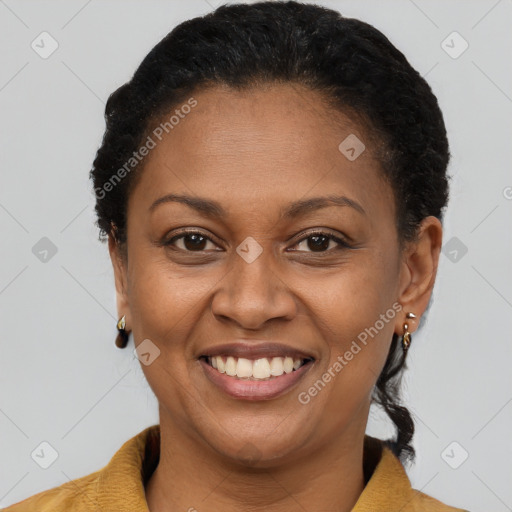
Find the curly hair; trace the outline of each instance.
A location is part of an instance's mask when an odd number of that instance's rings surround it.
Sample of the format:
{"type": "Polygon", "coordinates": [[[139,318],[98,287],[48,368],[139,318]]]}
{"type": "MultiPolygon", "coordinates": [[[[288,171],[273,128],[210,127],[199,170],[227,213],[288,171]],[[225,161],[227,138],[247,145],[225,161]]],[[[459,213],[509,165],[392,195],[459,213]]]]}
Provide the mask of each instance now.
{"type": "MultiPolygon", "coordinates": [[[[105,111],[106,129],[90,174],[96,194],[97,225],[101,242],[112,234],[121,247],[126,247],[126,211],[128,197],[143,169],[144,158],[129,172],[119,173],[123,165],[131,159],[155,123],[194,91],[211,86],[221,85],[240,90],[272,83],[298,84],[323,95],[330,106],[360,122],[368,138],[379,141],[375,152],[384,176],[393,189],[396,215],[396,227],[400,244],[416,239],[420,222],[427,216],[434,216],[441,220],[448,200],[448,183],[447,168],[450,156],[444,121],[437,100],[428,84],[384,35],[373,26],[325,7],[293,1],[264,1],[256,3],[223,5],[207,15],[188,20],[178,25],[147,54],[130,80],[109,95],[105,111]]],[[[383,441],[403,463],[415,458],[415,451],[411,444],[415,425],[407,408],[400,404],[400,383],[407,353],[401,349],[398,336],[394,334],[387,359],[373,391],[372,400],[383,408],[396,427],[396,438],[383,441]]]]}

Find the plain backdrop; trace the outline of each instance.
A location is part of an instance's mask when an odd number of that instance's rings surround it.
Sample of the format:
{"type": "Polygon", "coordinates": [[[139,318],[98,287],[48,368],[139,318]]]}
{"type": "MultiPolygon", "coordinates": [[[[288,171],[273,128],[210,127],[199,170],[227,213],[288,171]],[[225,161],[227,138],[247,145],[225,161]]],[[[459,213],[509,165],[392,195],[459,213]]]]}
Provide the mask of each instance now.
{"type": "MultiPolygon", "coordinates": [[[[0,226],[1,232],[0,307],[0,507],[102,468],[125,441],[158,420],[157,403],[133,354],[133,340],[126,351],[115,348],[116,304],[111,266],[106,245],[100,244],[93,211],[94,202],[88,172],[104,131],[103,108],[109,94],[129,78],[148,51],[179,22],[210,11],[221,2],[201,0],[173,1],[26,1],[0,0],[1,65],[0,69],[1,147],[0,226]],[[57,451],[58,459],[47,469],[40,468],[30,455],[45,441],[57,451]],[[57,43],[59,48],[45,58],[34,48],[43,36],[47,52],[57,43]]],[[[444,224],[444,247],[431,307],[421,330],[413,338],[403,389],[404,402],[415,417],[417,463],[407,470],[414,487],[449,504],[476,512],[512,511],[512,379],[511,375],[512,279],[512,175],[511,171],[512,69],[510,65],[512,1],[341,0],[316,2],[370,23],[387,35],[431,85],[444,114],[451,148],[451,197],[444,224]]],[[[379,409],[372,407],[367,433],[385,438],[392,433],[391,424],[379,409]]]]}

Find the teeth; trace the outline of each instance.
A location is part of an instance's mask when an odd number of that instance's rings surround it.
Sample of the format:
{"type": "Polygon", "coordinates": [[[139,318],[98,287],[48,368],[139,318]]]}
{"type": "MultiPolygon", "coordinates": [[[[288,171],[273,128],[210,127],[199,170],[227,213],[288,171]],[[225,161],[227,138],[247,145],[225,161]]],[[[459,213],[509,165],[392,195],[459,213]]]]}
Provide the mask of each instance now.
{"type": "Polygon", "coordinates": [[[293,370],[293,364],[294,362],[292,358],[290,357],[286,357],[284,360],[283,366],[285,374],[286,373],[291,373],[293,370]]]}
{"type": "Polygon", "coordinates": [[[229,356],[226,361],[225,370],[226,374],[230,376],[236,376],[236,368],[237,364],[234,358],[235,357],[229,356]]]}
{"type": "Polygon", "coordinates": [[[253,369],[253,365],[251,361],[247,359],[243,358],[238,358],[238,359],[236,367],[236,375],[241,378],[247,377],[251,377],[252,375],[253,369]]]}
{"type": "Polygon", "coordinates": [[[270,364],[267,358],[262,358],[264,359],[259,359],[254,361],[252,365],[252,376],[259,379],[270,378],[271,374],[270,364]]]}
{"type": "Polygon", "coordinates": [[[270,368],[270,372],[272,376],[278,376],[282,375],[284,371],[283,366],[283,358],[279,357],[275,357],[271,359],[270,368]]]}
{"type": "Polygon", "coordinates": [[[291,372],[300,368],[305,362],[299,358],[294,359],[288,356],[284,357],[262,358],[256,360],[252,360],[244,358],[214,356],[207,359],[210,365],[221,373],[225,373],[232,377],[268,380],[270,378],[277,377],[291,372]]]}

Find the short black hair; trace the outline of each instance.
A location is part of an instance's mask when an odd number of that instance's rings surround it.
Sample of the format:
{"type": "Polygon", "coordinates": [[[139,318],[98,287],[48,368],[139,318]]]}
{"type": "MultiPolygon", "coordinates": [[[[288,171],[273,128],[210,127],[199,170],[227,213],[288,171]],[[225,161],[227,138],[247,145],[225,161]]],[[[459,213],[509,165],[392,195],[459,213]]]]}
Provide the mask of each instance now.
{"type": "MultiPolygon", "coordinates": [[[[408,62],[404,55],[376,28],[358,19],[348,18],[329,8],[295,1],[263,1],[258,3],[222,5],[207,15],[188,20],[178,25],[155,46],[142,61],[132,78],[109,96],[105,109],[106,129],[90,173],[96,193],[97,224],[100,229],[100,241],[111,235],[125,247],[128,197],[143,169],[143,160],[125,177],[105,192],[107,185],[143,142],[155,122],[193,92],[209,86],[222,85],[239,90],[274,83],[299,84],[322,94],[332,108],[355,118],[364,128],[369,140],[379,140],[375,154],[394,193],[397,231],[400,242],[415,240],[421,220],[431,215],[441,219],[448,199],[447,168],[450,156],[444,120],[436,98],[427,82],[408,62]]],[[[394,334],[387,359],[373,393],[373,401],[382,406],[397,428],[397,437],[385,442],[403,462],[416,456],[411,443],[414,432],[414,423],[407,408],[399,404],[399,388],[406,352],[401,350],[398,336],[394,334]]]]}

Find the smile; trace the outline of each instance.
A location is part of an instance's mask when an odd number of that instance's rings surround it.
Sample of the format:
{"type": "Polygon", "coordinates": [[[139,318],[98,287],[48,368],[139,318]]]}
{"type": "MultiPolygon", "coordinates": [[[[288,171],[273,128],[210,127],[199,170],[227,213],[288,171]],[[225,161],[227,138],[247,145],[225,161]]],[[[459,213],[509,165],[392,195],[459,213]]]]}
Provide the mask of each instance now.
{"type": "Polygon", "coordinates": [[[276,357],[255,359],[239,358],[231,356],[202,356],[199,360],[206,376],[214,385],[227,394],[237,399],[250,400],[267,400],[278,397],[291,390],[304,376],[314,363],[314,359],[308,358],[276,357]]]}
{"type": "Polygon", "coordinates": [[[212,356],[206,358],[206,362],[220,373],[233,377],[241,379],[264,380],[272,379],[297,370],[311,359],[306,359],[287,357],[283,357],[261,358],[253,360],[245,358],[229,356],[212,356]]]}

